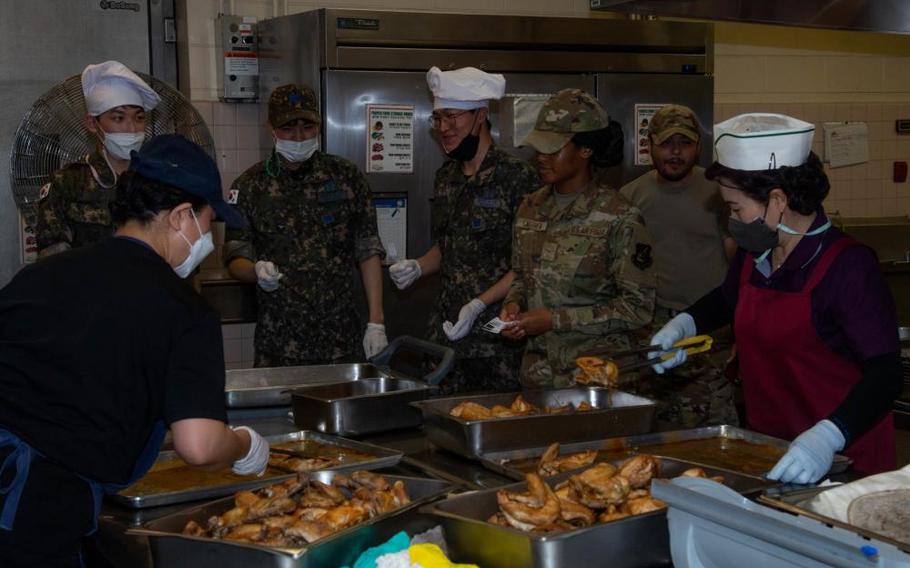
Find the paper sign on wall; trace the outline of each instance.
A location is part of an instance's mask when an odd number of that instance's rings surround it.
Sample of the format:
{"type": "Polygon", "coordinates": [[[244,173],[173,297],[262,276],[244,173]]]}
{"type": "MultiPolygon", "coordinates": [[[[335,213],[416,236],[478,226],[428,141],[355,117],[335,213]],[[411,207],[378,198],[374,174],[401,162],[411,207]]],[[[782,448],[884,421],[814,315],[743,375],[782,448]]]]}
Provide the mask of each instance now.
{"type": "Polygon", "coordinates": [[[367,173],[413,173],[413,144],[414,106],[402,105],[367,105],[366,168],[367,173]]]}
{"type": "Polygon", "coordinates": [[[634,164],[637,166],[647,166],[651,165],[650,147],[648,129],[652,117],[658,110],[670,103],[654,104],[634,104],[634,120],[633,124],[636,132],[635,141],[635,159],[634,164]]]}
{"type": "Polygon", "coordinates": [[[824,126],[825,144],[825,156],[831,167],[839,167],[868,162],[868,131],[867,124],[863,122],[825,122],[824,126]]]}

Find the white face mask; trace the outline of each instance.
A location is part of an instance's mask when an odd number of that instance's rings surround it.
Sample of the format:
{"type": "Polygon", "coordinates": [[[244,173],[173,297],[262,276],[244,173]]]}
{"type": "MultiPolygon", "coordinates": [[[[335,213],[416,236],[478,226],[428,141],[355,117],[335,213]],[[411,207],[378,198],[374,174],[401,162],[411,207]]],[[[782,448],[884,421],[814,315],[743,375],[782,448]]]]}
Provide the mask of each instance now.
{"type": "Polygon", "coordinates": [[[184,240],[190,248],[187,258],[178,266],[173,268],[177,275],[182,278],[187,278],[192,272],[214,249],[212,233],[210,232],[202,234],[200,226],[194,212],[191,208],[190,210],[197,227],[200,237],[196,242],[190,243],[189,239],[180,231],[177,232],[184,240]]]}
{"type": "Polygon", "coordinates": [[[318,137],[314,137],[309,139],[300,141],[276,139],[275,147],[277,152],[290,162],[303,162],[309,159],[317,149],[319,145],[318,137]]]}
{"type": "Polygon", "coordinates": [[[145,132],[129,133],[107,133],[101,130],[104,135],[103,143],[107,151],[114,157],[123,160],[130,160],[130,152],[133,150],[139,151],[144,141],[145,137],[145,132]]]}

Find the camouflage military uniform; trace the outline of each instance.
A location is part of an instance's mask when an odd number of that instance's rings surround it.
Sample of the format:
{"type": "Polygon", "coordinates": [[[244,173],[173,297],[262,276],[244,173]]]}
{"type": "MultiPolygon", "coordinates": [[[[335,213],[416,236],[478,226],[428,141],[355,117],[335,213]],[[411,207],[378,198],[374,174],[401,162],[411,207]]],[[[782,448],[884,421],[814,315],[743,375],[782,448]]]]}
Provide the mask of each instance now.
{"type": "Polygon", "coordinates": [[[517,371],[521,355],[521,346],[479,329],[489,320],[499,315],[501,303],[491,304],[475,321],[471,333],[456,342],[449,341],[441,328],[445,320],[456,322],[461,307],[487,290],[510,270],[512,226],[515,212],[522,197],[539,186],[537,175],[527,162],[511,156],[494,146],[490,148],[476,174],[470,178],[465,177],[459,162],[450,159],[437,171],[432,209],[433,237],[442,254],[441,273],[442,289],[430,321],[429,339],[452,348],[456,351],[456,366],[443,383],[444,392],[460,392],[478,390],[492,390],[505,391],[518,389],[517,371]]]}
{"type": "Polygon", "coordinates": [[[576,357],[588,351],[605,347],[628,349],[632,343],[632,332],[650,322],[653,315],[656,279],[652,266],[650,237],[646,231],[638,211],[612,189],[593,180],[571,203],[562,208],[558,207],[552,187],[546,186],[526,198],[519,209],[515,223],[512,267],[517,275],[505,301],[518,304],[524,312],[543,307],[551,311],[553,327],[551,331],[529,339],[521,367],[521,382],[527,388],[551,387],[558,388],[572,385],[576,357]]]}
{"type": "Polygon", "coordinates": [[[274,151],[269,159],[250,168],[233,183],[232,191],[236,191],[236,209],[246,217],[250,225],[247,229],[227,231],[224,258],[227,262],[236,257],[273,262],[284,275],[277,290],[267,293],[257,287],[259,309],[255,340],[256,366],[283,366],[317,364],[360,359],[361,325],[355,312],[353,270],[357,264],[375,255],[385,255],[378,235],[375,214],[366,180],[354,164],[342,158],[317,151],[297,169],[290,169],[284,159],[274,151]]]}
{"type": "Polygon", "coordinates": [[[99,151],[85,157],[82,161],[68,165],[53,174],[50,182],[42,189],[38,209],[36,232],[39,257],[44,257],[54,253],[95,243],[112,234],[113,226],[108,206],[114,195],[115,176],[99,151]]]}

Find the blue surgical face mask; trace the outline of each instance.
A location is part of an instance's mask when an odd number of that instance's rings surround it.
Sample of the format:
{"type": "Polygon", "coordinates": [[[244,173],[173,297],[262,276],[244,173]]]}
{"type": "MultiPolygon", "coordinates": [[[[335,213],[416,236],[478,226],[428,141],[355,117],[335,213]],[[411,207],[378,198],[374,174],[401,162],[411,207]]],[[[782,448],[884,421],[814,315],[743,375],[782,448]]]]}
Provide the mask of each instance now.
{"type": "Polygon", "coordinates": [[[190,249],[187,258],[178,266],[174,268],[175,273],[181,278],[187,278],[192,272],[214,249],[213,238],[211,232],[203,233],[193,210],[190,209],[200,237],[194,243],[190,243],[189,239],[179,230],[178,233],[188,245],[190,249]]]}

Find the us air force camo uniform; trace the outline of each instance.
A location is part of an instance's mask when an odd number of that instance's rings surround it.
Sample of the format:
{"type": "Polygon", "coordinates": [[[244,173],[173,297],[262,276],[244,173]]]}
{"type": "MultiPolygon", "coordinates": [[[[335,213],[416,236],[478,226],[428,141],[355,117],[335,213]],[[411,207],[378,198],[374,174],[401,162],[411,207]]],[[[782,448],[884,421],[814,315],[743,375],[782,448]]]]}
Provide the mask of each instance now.
{"type": "Polygon", "coordinates": [[[540,185],[537,175],[528,163],[492,146],[474,176],[467,179],[457,160],[449,160],[437,171],[432,208],[433,239],[440,249],[442,260],[440,269],[442,289],[430,321],[429,340],[451,347],[456,353],[456,365],[442,387],[447,392],[461,392],[473,390],[514,390],[518,387],[517,374],[522,346],[480,329],[484,324],[498,315],[501,308],[500,302],[489,305],[475,321],[470,334],[457,341],[449,341],[441,328],[444,320],[457,321],[461,307],[480,295],[501,279],[510,269],[512,250],[511,234],[515,212],[522,198],[540,185]]]}
{"type": "MultiPolygon", "coordinates": [[[[659,283],[654,321],[641,335],[641,346],[646,346],[652,336],[681,310],[686,308],[722,282],[727,270],[723,241],[727,233],[726,224],[729,213],[719,194],[719,185],[705,179],[703,168],[695,166],[689,177],[676,183],[665,181],[656,169],[629,183],[619,191],[641,210],[654,240],[655,264],[659,277],[659,283]]],[[[721,424],[737,425],[739,421],[734,403],[734,389],[724,372],[731,353],[732,335],[727,327],[714,334],[714,345],[710,353],[697,356],[659,376],[649,370],[641,371],[642,379],[631,389],[658,402],[657,419],[677,427],[690,428],[721,424]]],[[[701,131],[693,110],[677,105],[667,105],[654,114],[648,126],[652,143],[659,144],[676,133],[698,143],[701,131]]]]}
{"type": "Polygon", "coordinates": [[[576,357],[595,348],[611,346],[618,350],[628,349],[631,344],[630,333],[650,322],[654,308],[656,281],[651,255],[651,241],[637,210],[614,190],[593,180],[570,204],[560,208],[551,186],[544,187],[527,197],[520,206],[515,223],[512,268],[517,275],[504,302],[518,304],[523,312],[545,307],[551,311],[553,327],[551,331],[529,339],[521,366],[521,382],[526,388],[547,387],[559,388],[572,385],[576,357]]]}
{"type": "Polygon", "coordinates": [[[101,153],[96,151],[78,162],[67,165],[53,174],[50,182],[42,188],[38,208],[36,235],[39,258],[72,248],[76,248],[95,243],[112,234],[113,226],[108,206],[114,195],[115,178],[101,153]]]}
{"type": "Polygon", "coordinates": [[[340,157],[317,151],[296,170],[288,168],[285,159],[273,151],[269,159],[250,168],[234,182],[232,191],[236,191],[236,207],[249,221],[249,229],[227,231],[224,260],[240,257],[252,260],[267,259],[280,266],[284,275],[277,290],[267,293],[257,287],[258,317],[255,339],[256,367],[318,364],[359,359],[361,327],[355,308],[353,271],[359,263],[375,255],[385,256],[377,231],[375,212],[366,180],[354,164],[340,157]]]}

